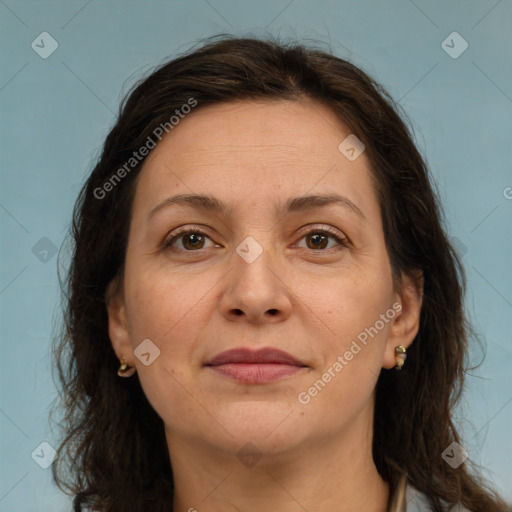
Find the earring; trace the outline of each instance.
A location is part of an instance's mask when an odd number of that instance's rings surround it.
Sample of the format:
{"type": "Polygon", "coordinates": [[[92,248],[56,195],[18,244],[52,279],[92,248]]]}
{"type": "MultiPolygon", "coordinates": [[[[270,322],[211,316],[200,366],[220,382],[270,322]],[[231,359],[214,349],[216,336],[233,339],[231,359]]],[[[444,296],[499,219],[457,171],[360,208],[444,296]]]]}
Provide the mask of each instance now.
{"type": "Polygon", "coordinates": [[[403,366],[407,357],[406,353],[406,349],[404,346],[400,345],[396,347],[395,348],[395,358],[396,364],[395,369],[397,370],[401,370],[402,366],[403,366]]]}
{"type": "Polygon", "coordinates": [[[118,376],[123,377],[128,377],[132,376],[135,372],[136,371],[136,367],[129,367],[126,362],[124,358],[121,358],[119,370],[118,368],[118,376]]]}

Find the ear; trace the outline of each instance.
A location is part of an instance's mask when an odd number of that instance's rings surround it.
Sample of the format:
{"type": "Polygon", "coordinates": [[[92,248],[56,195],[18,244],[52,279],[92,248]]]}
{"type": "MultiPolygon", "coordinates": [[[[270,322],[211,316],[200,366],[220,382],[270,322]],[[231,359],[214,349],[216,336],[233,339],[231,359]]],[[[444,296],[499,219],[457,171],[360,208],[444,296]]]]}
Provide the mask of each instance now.
{"type": "Polygon", "coordinates": [[[124,359],[129,366],[135,366],[132,346],[129,335],[126,318],[126,310],[123,291],[117,277],[108,284],[105,296],[105,300],[107,308],[108,318],[108,331],[112,346],[119,360],[124,359]]]}
{"type": "Polygon", "coordinates": [[[400,291],[396,297],[396,302],[400,304],[400,308],[395,308],[399,311],[392,321],[385,350],[383,362],[383,368],[390,369],[396,367],[395,346],[402,345],[407,349],[412,343],[419,330],[421,309],[423,296],[424,279],[422,271],[417,271],[415,275],[410,275],[402,274],[402,286],[400,291]]]}

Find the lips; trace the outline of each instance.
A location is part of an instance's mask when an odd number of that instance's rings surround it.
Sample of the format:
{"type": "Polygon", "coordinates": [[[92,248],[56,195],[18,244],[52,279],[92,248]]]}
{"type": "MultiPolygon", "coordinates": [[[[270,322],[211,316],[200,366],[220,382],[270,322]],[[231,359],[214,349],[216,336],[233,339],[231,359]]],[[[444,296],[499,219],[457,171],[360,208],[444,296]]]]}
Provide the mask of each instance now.
{"type": "Polygon", "coordinates": [[[248,384],[262,384],[270,382],[295,375],[305,369],[307,365],[282,350],[271,348],[266,348],[254,351],[250,349],[242,348],[225,351],[219,354],[205,364],[206,367],[211,369],[222,376],[241,383],[248,384]]]}
{"type": "Polygon", "coordinates": [[[289,354],[281,350],[272,348],[266,348],[254,351],[255,350],[241,348],[226,351],[219,354],[209,361],[206,366],[218,366],[228,364],[281,364],[302,367],[306,365],[289,354]]]}

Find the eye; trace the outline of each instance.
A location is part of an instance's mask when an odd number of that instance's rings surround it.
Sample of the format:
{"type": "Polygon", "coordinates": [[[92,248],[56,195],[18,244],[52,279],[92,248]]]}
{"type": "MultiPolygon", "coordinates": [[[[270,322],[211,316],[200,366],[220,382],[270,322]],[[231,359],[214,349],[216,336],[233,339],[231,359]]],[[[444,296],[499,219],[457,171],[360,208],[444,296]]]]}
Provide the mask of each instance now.
{"type": "MultiPolygon", "coordinates": [[[[338,245],[343,247],[347,247],[347,239],[342,236],[336,231],[329,227],[324,227],[320,228],[311,229],[302,236],[301,240],[305,238],[309,241],[306,242],[308,248],[316,251],[325,249],[329,242],[329,238],[334,239],[338,245]]],[[[328,248],[331,249],[332,247],[328,248]]]]}
{"type": "Polygon", "coordinates": [[[193,229],[189,228],[187,229],[183,229],[177,232],[174,232],[171,237],[162,243],[162,248],[172,247],[179,250],[192,251],[205,248],[204,245],[206,239],[212,240],[205,233],[198,229],[193,229]],[[174,247],[175,242],[180,242],[183,247],[174,247]]]}
{"type": "MultiPolygon", "coordinates": [[[[170,247],[178,251],[193,252],[197,250],[208,248],[204,246],[207,239],[211,241],[211,238],[198,228],[184,228],[174,232],[162,243],[161,248],[165,249],[170,247]],[[181,245],[181,247],[175,245],[178,241],[181,245]]],[[[329,242],[329,238],[334,240],[340,246],[347,247],[347,239],[339,234],[339,232],[327,226],[325,227],[311,229],[302,235],[301,240],[305,238],[308,239],[307,246],[311,250],[323,252],[326,248],[329,242]]],[[[329,246],[328,250],[333,248],[329,246]]]]}

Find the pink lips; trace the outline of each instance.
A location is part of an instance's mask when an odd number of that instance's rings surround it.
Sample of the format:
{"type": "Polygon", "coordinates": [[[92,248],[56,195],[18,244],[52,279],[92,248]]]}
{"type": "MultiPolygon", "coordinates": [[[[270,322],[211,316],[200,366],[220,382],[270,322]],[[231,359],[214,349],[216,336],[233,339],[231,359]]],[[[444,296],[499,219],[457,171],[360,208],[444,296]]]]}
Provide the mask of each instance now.
{"type": "Polygon", "coordinates": [[[258,384],[270,382],[295,374],[308,366],[287,353],[278,349],[266,348],[254,351],[250,349],[241,348],[226,351],[219,354],[209,361],[206,366],[211,368],[227,377],[242,383],[254,384],[258,384]]]}

